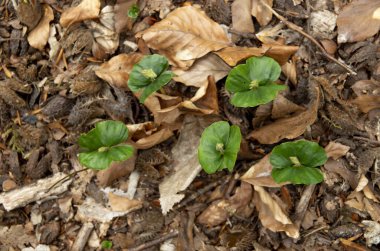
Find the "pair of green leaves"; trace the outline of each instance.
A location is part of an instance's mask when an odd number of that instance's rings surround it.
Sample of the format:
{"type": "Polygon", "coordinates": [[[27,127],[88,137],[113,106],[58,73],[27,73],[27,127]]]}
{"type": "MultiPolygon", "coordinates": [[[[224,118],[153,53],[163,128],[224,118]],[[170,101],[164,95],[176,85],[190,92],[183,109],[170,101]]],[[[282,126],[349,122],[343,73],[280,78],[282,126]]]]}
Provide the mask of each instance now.
{"type": "Polygon", "coordinates": [[[274,148],[270,156],[270,162],[273,168],[272,171],[272,176],[277,183],[286,182],[290,182],[294,184],[316,184],[323,181],[323,175],[319,168],[315,168],[324,164],[327,160],[327,156],[324,149],[316,143],[304,140],[298,140],[300,141],[282,143],[274,148]]]}
{"type": "Polygon", "coordinates": [[[226,168],[230,171],[233,169],[236,161],[238,152],[240,148],[241,139],[241,135],[240,128],[234,125],[230,126],[228,122],[224,121],[219,121],[221,122],[216,122],[206,128],[202,134],[199,147],[198,148],[198,158],[200,163],[202,167],[206,173],[211,174],[226,168]]]}
{"type": "Polygon", "coordinates": [[[96,124],[94,129],[91,130],[86,134],[81,135],[78,142],[82,152],[79,155],[79,162],[88,168],[99,170],[107,169],[113,161],[123,161],[129,158],[133,155],[133,147],[124,143],[128,137],[128,129],[123,122],[115,121],[104,121],[96,124]]]}
{"type": "Polygon", "coordinates": [[[242,64],[237,66],[231,70],[226,80],[226,89],[233,94],[230,103],[237,107],[254,107],[263,104],[265,104],[275,99],[279,91],[286,89],[285,85],[279,85],[274,82],[279,78],[281,71],[280,65],[274,60],[268,57],[251,57],[246,62],[246,64],[242,64]]]}
{"type": "Polygon", "coordinates": [[[167,71],[169,64],[167,59],[163,56],[157,54],[145,56],[139,63],[134,65],[132,70],[129,76],[128,85],[131,91],[135,93],[142,93],[139,97],[140,102],[144,104],[144,102],[148,96],[157,91],[171,80],[174,74],[170,71],[167,71]]]}

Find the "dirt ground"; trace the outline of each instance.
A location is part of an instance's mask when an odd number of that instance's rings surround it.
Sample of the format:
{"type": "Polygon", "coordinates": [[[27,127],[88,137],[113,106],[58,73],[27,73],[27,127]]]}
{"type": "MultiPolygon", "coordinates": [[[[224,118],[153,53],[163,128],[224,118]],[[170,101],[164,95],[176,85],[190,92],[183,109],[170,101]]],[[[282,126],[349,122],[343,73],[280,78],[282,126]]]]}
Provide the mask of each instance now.
{"type": "Polygon", "coordinates": [[[380,250],[380,50],[379,46],[380,0],[203,0],[199,1],[163,0],[0,0],[0,250],[135,250],[205,250],[209,251],[242,250],[380,250]],[[230,104],[231,95],[224,87],[227,75],[233,67],[250,57],[264,55],[275,59],[281,66],[282,72],[278,82],[288,86],[272,102],[252,108],[237,108],[230,104]],[[319,143],[330,158],[321,168],[325,181],[315,185],[276,184],[271,176],[270,152],[277,144],[298,139],[305,139],[319,143]],[[95,123],[104,120],[124,121],[129,130],[129,142],[135,149],[133,157],[101,171],[84,170],[78,160],[78,137],[93,128],[95,123]],[[243,137],[234,172],[222,171],[211,175],[205,174],[198,161],[197,150],[202,131],[211,123],[220,120],[239,126],[243,137]],[[159,54],[166,57],[175,76],[169,83],[141,104],[127,84],[133,65],[147,54],[159,54]]]}

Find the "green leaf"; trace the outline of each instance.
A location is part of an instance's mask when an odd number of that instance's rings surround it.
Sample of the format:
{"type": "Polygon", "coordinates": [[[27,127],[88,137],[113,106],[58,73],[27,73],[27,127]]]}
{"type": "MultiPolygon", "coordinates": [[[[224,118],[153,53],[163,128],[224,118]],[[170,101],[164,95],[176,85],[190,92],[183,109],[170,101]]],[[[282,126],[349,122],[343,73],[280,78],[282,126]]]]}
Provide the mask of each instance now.
{"type": "Polygon", "coordinates": [[[111,147],[104,151],[98,151],[84,152],[79,154],[79,159],[80,163],[88,168],[98,170],[102,170],[108,168],[111,163],[121,161],[127,160],[129,158],[133,155],[133,146],[122,144],[124,145],[120,145],[111,147]]]}
{"type": "Polygon", "coordinates": [[[273,83],[279,78],[281,71],[281,67],[276,61],[268,57],[251,57],[246,62],[246,64],[239,65],[232,69],[226,80],[226,89],[233,94],[231,100],[231,104],[238,107],[254,107],[261,104],[265,104],[275,99],[279,91],[286,89],[286,86],[273,83]]]}
{"type": "Polygon", "coordinates": [[[226,168],[231,171],[235,164],[238,152],[240,148],[241,136],[240,128],[236,126],[230,126],[226,121],[219,121],[221,122],[216,122],[206,128],[202,134],[199,147],[198,148],[198,158],[201,165],[204,170],[209,174],[215,173],[215,172],[226,168]]]}
{"type": "Polygon", "coordinates": [[[289,181],[295,184],[315,184],[320,182],[323,180],[323,176],[320,170],[315,168],[324,164],[327,160],[327,156],[324,149],[318,144],[314,142],[303,140],[283,143],[274,148],[270,156],[270,162],[273,168],[272,175],[276,182],[280,182],[289,181]]]}
{"type": "Polygon", "coordinates": [[[133,19],[137,19],[137,18],[139,14],[140,10],[137,4],[134,4],[128,9],[128,13],[127,14],[129,18],[133,19]]]}
{"type": "Polygon", "coordinates": [[[145,56],[139,63],[134,65],[132,70],[129,76],[128,85],[132,92],[136,93],[141,91],[140,102],[143,103],[147,97],[153,93],[158,90],[169,82],[173,76],[172,72],[167,70],[169,66],[168,60],[163,56],[157,54],[145,56]]]}
{"type": "Polygon", "coordinates": [[[94,129],[90,130],[87,134],[82,134],[79,139],[78,143],[82,150],[89,151],[97,150],[101,147],[108,147],[119,144],[128,139],[128,130],[124,123],[117,121],[103,121],[96,124],[94,129]]]}
{"type": "Polygon", "coordinates": [[[276,183],[280,183],[285,182],[287,181],[292,183],[293,184],[305,184],[307,185],[312,184],[316,184],[322,182],[324,178],[322,173],[319,168],[305,167],[301,166],[303,167],[288,167],[280,169],[273,169],[272,172],[272,176],[274,179],[276,183]]]}
{"type": "Polygon", "coordinates": [[[107,240],[103,240],[101,244],[101,247],[104,249],[111,249],[113,245],[112,241],[107,240]]]}

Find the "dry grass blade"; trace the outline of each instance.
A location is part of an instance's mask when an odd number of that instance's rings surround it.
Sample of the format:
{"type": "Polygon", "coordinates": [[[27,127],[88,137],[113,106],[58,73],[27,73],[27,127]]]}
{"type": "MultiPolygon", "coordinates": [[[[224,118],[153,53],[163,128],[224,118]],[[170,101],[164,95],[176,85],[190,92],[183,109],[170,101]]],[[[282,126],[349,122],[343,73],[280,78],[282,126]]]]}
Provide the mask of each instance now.
{"type": "Polygon", "coordinates": [[[142,38],[149,47],[159,51],[160,54],[166,56],[174,66],[181,68],[187,68],[191,66],[195,59],[202,57],[211,51],[216,51],[229,46],[230,42],[226,34],[219,24],[208,18],[204,12],[192,6],[185,7],[179,8],[172,12],[163,20],[155,24],[147,30],[137,34],[137,37],[142,38]]]}

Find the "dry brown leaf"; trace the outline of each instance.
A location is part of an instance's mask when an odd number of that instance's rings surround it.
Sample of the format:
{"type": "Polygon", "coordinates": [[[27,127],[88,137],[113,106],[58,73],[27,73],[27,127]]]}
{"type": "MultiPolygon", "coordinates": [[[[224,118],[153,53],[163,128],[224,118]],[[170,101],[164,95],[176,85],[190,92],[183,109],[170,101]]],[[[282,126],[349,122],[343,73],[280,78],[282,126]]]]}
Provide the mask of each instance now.
{"type": "Polygon", "coordinates": [[[43,6],[44,14],[42,18],[39,22],[37,26],[28,34],[28,38],[27,39],[30,45],[35,48],[41,50],[44,48],[48,41],[50,32],[50,23],[54,18],[54,14],[52,9],[49,5],[45,4],[43,6]]]}
{"type": "Polygon", "coordinates": [[[283,139],[293,139],[303,134],[307,127],[314,123],[316,121],[318,108],[320,101],[320,90],[316,83],[315,84],[316,79],[312,79],[310,83],[311,84],[310,91],[310,96],[311,101],[308,106],[307,110],[297,113],[291,117],[279,119],[272,123],[264,126],[252,132],[247,136],[250,138],[255,139],[262,144],[273,144],[278,142],[283,139]]]}
{"type": "Polygon", "coordinates": [[[79,5],[75,7],[69,8],[63,11],[62,15],[61,13],[60,23],[63,27],[67,27],[75,23],[90,19],[98,18],[99,16],[100,8],[101,4],[100,0],[83,0],[79,5]]]}
{"type": "Polygon", "coordinates": [[[115,28],[117,33],[121,33],[122,31],[129,30],[132,28],[133,20],[126,15],[126,12],[127,14],[129,9],[136,1],[134,0],[117,0],[117,1],[114,7],[115,11],[115,28]]]}
{"type": "Polygon", "coordinates": [[[108,62],[103,63],[95,72],[98,77],[104,80],[114,87],[125,89],[129,89],[127,83],[129,78],[129,74],[133,67],[133,65],[139,62],[143,55],[139,53],[134,53],[132,54],[120,54],[111,58],[108,62]]]}
{"type": "Polygon", "coordinates": [[[338,33],[338,43],[354,42],[361,41],[373,36],[379,31],[380,27],[380,0],[355,0],[348,4],[347,4],[339,14],[337,19],[338,33]]]}
{"type": "Polygon", "coordinates": [[[273,58],[278,61],[282,65],[284,64],[290,59],[288,58],[298,50],[298,46],[274,45],[264,45],[260,48],[248,47],[228,47],[219,51],[215,53],[224,60],[227,64],[231,66],[235,66],[241,61],[253,56],[263,56],[265,55],[273,58]]]}
{"type": "Polygon", "coordinates": [[[368,249],[366,247],[351,241],[352,240],[348,240],[341,238],[339,239],[343,247],[343,250],[360,251],[367,251],[368,249]]]}
{"type": "Polygon", "coordinates": [[[370,95],[361,95],[352,101],[353,103],[357,105],[362,112],[367,113],[371,110],[380,108],[380,96],[370,95]]]}
{"type": "Polygon", "coordinates": [[[289,183],[281,183],[279,184],[275,182],[271,175],[272,169],[272,167],[269,160],[270,154],[265,155],[260,161],[256,163],[252,166],[250,168],[240,179],[255,186],[274,187],[280,187],[289,183]]]}
{"type": "Polygon", "coordinates": [[[292,102],[286,98],[281,94],[279,94],[275,99],[273,102],[271,117],[274,119],[278,119],[286,117],[294,113],[301,112],[306,110],[305,108],[296,104],[292,102]]]}
{"type": "MultiPolygon", "coordinates": [[[[207,84],[204,89],[205,89],[204,94],[202,97],[195,99],[195,96],[191,99],[195,106],[200,108],[201,109],[202,109],[201,112],[205,114],[202,110],[210,110],[213,112],[211,113],[217,114],[219,113],[218,96],[218,91],[215,78],[213,76],[209,76],[208,79],[207,84]]],[[[200,89],[203,88],[202,86],[200,89]]]]}
{"type": "Polygon", "coordinates": [[[218,81],[227,75],[231,69],[221,58],[216,55],[211,53],[195,61],[191,68],[186,71],[178,68],[173,70],[173,73],[177,75],[173,78],[175,81],[183,83],[188,86],[202,87],[207,80],[208,75],[213,75],[216,81],[218,81]]]}
{"type": "MultiPolygon", "coordinates": [[[[232,17],[232,29],[237,31],[239,32],[248,33],[252,33],[255,31],[252,19],[250,10],[252,5],[251,0],[236,0],[232,3],[231,7],[232,17]]],[[[234,34],[233,37],[234,39],[234,34]]]]}
{"type": "Polygon", "coordinates": [[[97,172],[97,176],[98,184],[103,187],[109,185],[115,180],[121,177],[128,175],[134,170],[136,159],[136,152],[132,157],[125,161],[111,163],[110,167],[108,169],[97,172]]]}
{"type": "Polygon", "coordinates": [[[335,160],[343,156],[349,151],[350,147],[337,142],[331,141],[330,141],[328,145],[325,148],[326,153],[328,157],[332,158],[335,160]]]}
{"type": "Polygon", "coordinates": [[[297,84],[297,69],[296,64],[294,60],[287,62],[281,66],[282,71],[285,75],[290,81],[292,84],[296,86],[297,84]]]}
{"type": "Polygon", "coordinates": [[[254,186],[255,193],[254,198],[255,204],[257,209],[259,213],[259,218],[263,226],[275,232],[285,231],[288,236],[292,238],[299,238],[299,229],[292,222],[284,212],[277,202],[271,196],[263,187],[258,186],[254,186]]]}
{"type": "Polygon", "coordinates": [[[175,134],[173,134],[172,130],[165,128],[164,128],[151,135],[144,138],[140,139],[133,144],[137,149],[147,149],[152,147],[168,139],[175,134]]]}
{"type": "Polygon", "coordinates": [[[338,174],[340,176],[346,181],[350,184],[351,188],[354,189],[357,187],[358,182],[358,178],[355,174],[355,173],[351,171],[344,166],[341,161],[338,160],[328,159],[324,166],[324,170],[325,169],[329,172],[338,174]]]}
{"type": "Polygon", "coordinates": [[[257,20],[260,25],[263,26],[267,25],[271,20],[272,18],[272,14],[271,10],[264,5],[263,4],[261,1],[265,2],[265,3],[271,7],[273,6],[273,0],[252,0],[251,6],[252,6],[251,12],[252,16],[256,17],[257,20]]]}
{"type": "Polygon", "coordinates": [[[155,49],[162,55],[166,56],[173,65],[180,68],[188,68],[193,64],[194,60],[203,56],[212,51],[216,51],[229,46],[230,42],[224,30],[217,23],[212,20],[201,10],[191,6],[188,6],[179,8],[168,14],[168,16],[163,20],[155,24],[148,29],[136,35],[136,37],[143,39],[149,47],[155,49]]]}
{"type": "Polygon", "coordinates": [[[226,221],[229,216],[234,214],[245,218],[248,217],[252,210],[245,210],[249,205],[251,201],[252,197],[252,186],[246,182],[242,182],[240,187],[237,188],[235,194],[231,198],[227,199],[219,200],[214,202],[209,206],[198,216],[197,220],[200,224],[205,225],[211,227],[216,226],[226,221]],[[247,215],[241,215],[242,213],[247,215]]]}
{"type": "Polygon", "coordinates": [[[108,192],[108,204],[112,210],[113,211],[117,212],[122,211],[128,211],[135,210],[141,208],[143,203],[141,201],[127,198],[128,197],[118,195],[114,193],[110,192],[109,194],[108,192]]]}
{"type": "Polygon", "coordinates": [[[358,81],[353,85],[351,87],[354,92],[357,96],[366,95],[379,95],[380,93],[380,83],[376,81],[372,80],[362,80],[358,81]]]}

